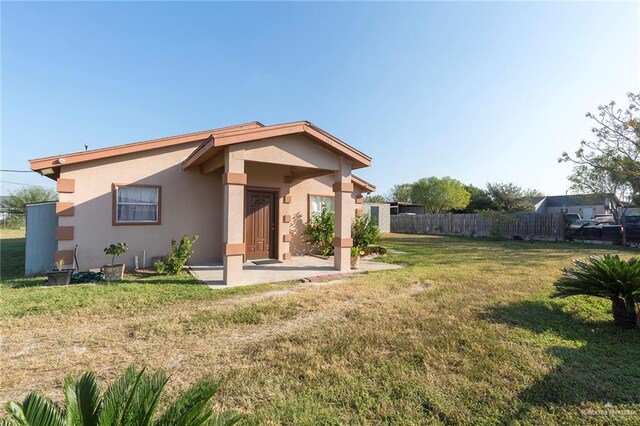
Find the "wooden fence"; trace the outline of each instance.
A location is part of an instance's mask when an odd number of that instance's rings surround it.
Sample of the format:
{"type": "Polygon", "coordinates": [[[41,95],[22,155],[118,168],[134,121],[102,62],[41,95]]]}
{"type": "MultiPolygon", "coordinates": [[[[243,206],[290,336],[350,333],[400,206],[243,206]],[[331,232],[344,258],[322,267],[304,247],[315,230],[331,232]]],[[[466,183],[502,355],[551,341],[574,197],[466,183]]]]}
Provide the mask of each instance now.
{"type": "Polygon", "coordinates": [[[435,214],[413,215],[391,215],[391,232],[417,234],[436,234],[487,237],[501,236],[508,239],[519,238],[527,240],[563,241],[565,225],[562,214],[517,213],[508,215],[496,215],[496,217],[487,217],[476,214],[435,214]]]}

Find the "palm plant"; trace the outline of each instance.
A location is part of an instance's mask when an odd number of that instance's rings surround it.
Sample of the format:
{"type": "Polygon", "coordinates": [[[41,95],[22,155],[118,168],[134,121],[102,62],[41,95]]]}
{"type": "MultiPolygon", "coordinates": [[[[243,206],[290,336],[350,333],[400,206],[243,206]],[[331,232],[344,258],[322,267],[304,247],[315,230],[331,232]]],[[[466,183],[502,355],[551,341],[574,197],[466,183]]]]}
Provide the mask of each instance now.
{"type": "Polygon", "coordinates": [[[573,260],[573,267],[563,269],[563,276],[555,282],[556,290],[554,297],[565,297],[577,295],[586,295],[610,299],[612,303],[612,309],[615,324],[621,327],[633,327],[637,322],[636,301],[640,300],[640,259],[632,258],[626,261],[617,256],[608,254],[601,257],[590,255],[587,260],[573,260]]]}
{"type": "Polygon", "coordinates": [[[94,372],[85,373],[77,382],[69,377],[64,380],[64,407],[60,408],[50,399],[36,392],[29,393],[22,403],[10,402],[5,405],[13,421],[0,418],[0,426],[18,425],[24,426],[148,426],[201,425],[205,426],[224,425],[233,425],[239,421],[240,417],[232,413],[215,414],[210,405],[210,401],[220,387],[220,383],[209,380],[200,381],[174,400],[162,414],[157,414],[162,393],[168,381],[168,377],[160,370],[152,374],[147,373],[145,368],[139,370],[134,366],[130,366],[122,376],[101,393],[94,372]]]}

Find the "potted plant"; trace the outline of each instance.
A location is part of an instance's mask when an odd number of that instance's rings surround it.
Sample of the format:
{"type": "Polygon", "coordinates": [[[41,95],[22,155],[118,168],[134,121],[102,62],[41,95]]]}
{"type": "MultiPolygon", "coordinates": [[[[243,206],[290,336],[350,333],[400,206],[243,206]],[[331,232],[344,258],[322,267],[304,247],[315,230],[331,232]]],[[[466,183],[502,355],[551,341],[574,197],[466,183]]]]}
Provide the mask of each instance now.
{"type": "Polygon", "coordinates": [[[357,246],[353,246],[355,247],[351,247],[351,269],[359,269],[359,264],[361,256],[365,254],[364,250],[363,249],[357,246]]]}
{"type": "Polygon", "coordinates": [[[115,258],[124,254],[128,249],[128,245],[125,243],[115,243],[104,249],[105,255],[112,255],[112,263],[109,265],[105,265],[102,267],[102,271],[104,274],[105,281],[113,281],[122,280],[124,274],[125,264],[115,264],[115,258]]]}
{"type": "Polygon", "coordinates": [[[47,271],[46,275],[48,279],[46,285],[50,286],[59,285],[66,285],[70,284],[73,269],[63,269],[65,263],[64,259],[58,259],[55,263],[53,271],[47,271]]]}

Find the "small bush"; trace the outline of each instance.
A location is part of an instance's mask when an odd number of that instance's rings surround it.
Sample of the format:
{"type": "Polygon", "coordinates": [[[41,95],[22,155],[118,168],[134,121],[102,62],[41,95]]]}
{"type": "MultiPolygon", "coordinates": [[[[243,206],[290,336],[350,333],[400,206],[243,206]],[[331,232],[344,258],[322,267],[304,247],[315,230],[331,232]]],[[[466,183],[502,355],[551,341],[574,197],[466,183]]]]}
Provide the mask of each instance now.
{"type": "Polygon", "coordinates": [[[156,271],[161,274],[176,275],[181,271],[186,263],[193,254],[194,252],[192,248],[199,238],[199,235],[195,235],[192,239],[185,235],[184,235],[178,244],[174,239],[171,243],[171,248],[164,261],[156,261],[154,264],[156,271]]]}
{"type": "Polygon", "coordinates": [[[488,210],[481,210],[483,211],[478,211],[478,215],[486,220],[490,221],[491,225],[489,230],[489,234],[490,238],[496,240],[500,240],[504,239],[504,235],[502,229],[502,224],[512,224],[516,222],[515,218],[506,213],[498,211],[488,210]]]}
{"type": "Polygon", "coordinates": [[[0,418],[0,425],[60,426],[118,425],[127,426],[180,425],[234,425],[242,419],[233,412],[218,413],[214,409],[212,401],[220,386],[220,382],[209,379],[204,379],[196,383],[174,399],[160,404],[169,378],[163,371],[147,372],[145,368],[139,369],[131,365],[121,377],[103,391],[98,384],[95,373],[91,372],[85,373],[78,381],[68,376],[64,382],[64,402],[60,405],[38,392],[30,392],[22,402],[8,402],[5,406],[12,420],[0,418]]]}
{"type": "Polygon", "coordinates": [[[331,255],[334,253],[333,240],[335,233],[335,216],[334,212],[323,208],[319,214],[313,214],[310,221],[303,230],[304,235],[309,237],[309,243],[315,246],[321,255],[331,255]]]}
{"type": "Polygon", "coordinates": [[[115,259],[115,257],[118,257],[122,255],[127,251],[128,251],[128,247],[127,243],[119,242],[120,243],[111,244],[108,248],[104,248],[104,252],[106,255],[110,255],[112,256],[112,260],[111,265],[114,265],[115,259]]]}
{"type": "Polygon", "coordinates": [[[371,219],[370,214],[365,214],[360,216],[356,216],[353,222],[352,233],[353,243],[354,247],[362,248],[380,243],[381,238],[381,234],[378,228],[376,221],[371,219]]]}
{"type": "Polygon", "coordinates": [[[13,214],[3,220],[0,227],[8,229],[22,229],[26,227],[26,215],[22,214],[13,214]]]}
{"type": "Polygon", "coordinates": [[[623,260],[617,255],[606,254],[602,257],[591,255],[585,260],[579,259],[573,260],[573,268],[564,268],[562,277],[555,282],[556,291],[553,297],[566,297],[578,295],[584,295],[610,299],[612,303],[612,311],[615,324],[621,327],[634,327],[637,321],[636,302],[640,301],[640,259],[634,258],[623,260]]]}
{"type": "Polygon", "coordinates": [[[366,255],[373,254],[385,255],[387,252],[387,248],[383,246],[379,245],[370,245],[362,248],[366,255]]]}

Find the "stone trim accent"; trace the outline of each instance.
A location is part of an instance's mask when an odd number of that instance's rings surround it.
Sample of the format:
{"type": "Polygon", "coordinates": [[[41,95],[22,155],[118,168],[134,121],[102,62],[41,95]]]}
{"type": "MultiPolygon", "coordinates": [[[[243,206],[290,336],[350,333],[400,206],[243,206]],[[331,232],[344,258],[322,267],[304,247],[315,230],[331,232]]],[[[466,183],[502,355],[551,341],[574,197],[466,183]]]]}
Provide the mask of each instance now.
{"type": "Polygon", "coordinates": [[[292,202],[292,198],[291,194],[288,194],[283,197],[283,203],[286,204],[290,204],[292,202]]]}
{"type": "Polygon", "coordinates": [[[359,197],[358,195],[355,199],[356,204],[363,204],[364,202],[364,197],[360,195],[359,197]]]}
{"type": "Polygon", "coordinates": [[[247,174],[243,173],[227,172],[222,175],[223,183],[224,184],[242,185],[246,185],[247,183],[247,174]]]}
{"type": "Polygon", "coordinates": [[[75,179],[63,178],[58,178],[57,181],[57,192],[62,193],[74,193],[75,191],[75,179]]]}
{"type": "Polygon", "coordinates": [[[291,215],[287,215],[289,214],[283,216],[283,223],[290,223],[292,219],[291,215]]]}
{"type": "Polygon", "coordinates": [[[244,255],[245,253],[245,244],[243,243],[225,243],[227,244],[223,244],[223,254],[226,256],[231,256],[244,255]]]}
{"type": "Polygon", "coordinates": [[[292,241],[292,237],[291,234],[286,234],[284,235],[283,236],[283,242],[290,242],[292,241]]]}
{"type": "Polygon", "coordinates": [[[56,205],[56,212],[57,216],[74,216],[74,203],[72,202],[57,202],[56,205]]]}
{"type": "Polygon", "coordinates": [[[74,238],[74,226],[57,226],[56,229],[56,239],[57,241],[66,240],[73,240],[74,238]]]}
{"type": "Polygon", "coordinates": [[[73,264],[73,250],[59,250],[54,252],[54,262],[60,259],[64,259],[65,265],[69,265],[73,264]]]}
{"type": "Polygon", "coordinates": [[[337,192],[353,192],[354,188],[354,187],[353,183],[347,182],[337,182],[335,183],[334,183],[332,188],[333,188],[334,193],[337,192]]]}
{"type": "Polygon", "coordinates": [[[349,248],[353,246],[353,239],[351,238],[337,238],[337,237],[333,239],[333,246],[337,248],[349,248]]]}
{"type": "Polygon", "coordinates": [[[357,208],[355,211],[355,215],[358,216],[362,216],[363,214],[363,209],[361,208],[357,208]]]}
{"type": "Polygon", "coordinates": [[[291,260],[292,255],[290,254],[292,253],[286,252],[288,253],[283,253],[283,260],[291,260]]]}

